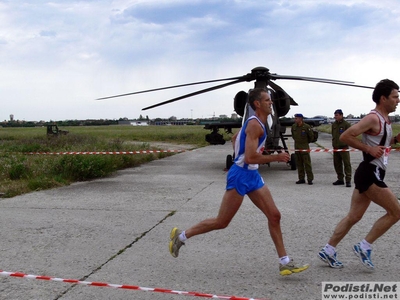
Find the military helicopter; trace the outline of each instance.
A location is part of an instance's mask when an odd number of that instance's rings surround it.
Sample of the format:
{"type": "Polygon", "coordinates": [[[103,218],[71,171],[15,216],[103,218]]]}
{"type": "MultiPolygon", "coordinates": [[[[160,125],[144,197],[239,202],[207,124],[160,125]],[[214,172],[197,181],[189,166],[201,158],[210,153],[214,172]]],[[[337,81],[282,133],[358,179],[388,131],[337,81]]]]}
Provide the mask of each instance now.
{"type": "MultiPolygon", "coordinates": [[[[298,80],[347,86],[372,89],[372,87],[357,85],[353,82],[329,79],[286,75],[280,75],[270,72],[268,68],[260,66],[252,69],[251,72],[241,76],[228,78],[189,83],[140,91],[135,92],[104,97],[95,100],[101,100],[162,90],[194,85],[223,81],[229,81],[229,82],[193,92],[143,108],[142,110],[146,110],[198,95],[242,82],[246,82],[255,81],[254,88],[262,88],[267,89],[273,101],[273,114],[269,116],[266,126],[268,132],[265,147],[265,154],[271,154],[275,152],[285,151],[289,153],[285,140],[289,137],[285,134],[286,126],[290,126],[295,122],[292,120],[284,120],[283,118],[288,112],[291,106],[299,105],[279,86],[272,81],[277,79],[294,80],[298,80]],[[282,146],[278,145],[281,141],[282,146]]],[[[205,129],[213,130],[211,134],[206,135],[206,140],[211,144],[224,144],[225,142],[222,135],[218,132],[220,128],[224,128],[225,132],[232,133],[232,128],[240,128],[245,121],[254,113],[248,102],[248,93],[244,91],[240,91],[235,95],[233,103],[235,112],[242,117],[242,122],[218,123],[206,124],[205,129]]],[[[304,121],[312,126],[318,126],[321,120],[309,119],[304,119],[304,121]]],[[[228,155],[226,161],[226,167],[228,170],[233,163],[234,153],[232,155],[228,155]]],[[[291,158],[288,164],[292,170],[296,169],[294,154],[291,154],[291,158]]]]}

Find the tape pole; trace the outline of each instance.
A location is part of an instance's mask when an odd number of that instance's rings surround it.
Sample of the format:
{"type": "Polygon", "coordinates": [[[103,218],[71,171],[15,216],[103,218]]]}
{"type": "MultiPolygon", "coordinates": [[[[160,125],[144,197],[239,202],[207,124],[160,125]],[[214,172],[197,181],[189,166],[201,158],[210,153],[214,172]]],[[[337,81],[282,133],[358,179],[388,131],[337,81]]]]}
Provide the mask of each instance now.
{"type": "Polygon", "coordinates": [[[111,284],[103,282],[96,282],[82,281],[74,279],[66,279],[46,276],[34,275],[26,274],[18,272],[9,272],[0,270],[0,275],[6,277],[13,277],[31,279],[50,281],[60,282],[90,286],[99,287],[107,287],[121,289],[136,290],[150,292],[166,293],[170,294],[190,296],[219,299],[234,300],[271,300],[266,298],[262,299],[232,296],[224,296],[212,294],[203,293],[199,292],[191,292],[174,290],[162,288],[153,288],[130,285],[111,284]]]}

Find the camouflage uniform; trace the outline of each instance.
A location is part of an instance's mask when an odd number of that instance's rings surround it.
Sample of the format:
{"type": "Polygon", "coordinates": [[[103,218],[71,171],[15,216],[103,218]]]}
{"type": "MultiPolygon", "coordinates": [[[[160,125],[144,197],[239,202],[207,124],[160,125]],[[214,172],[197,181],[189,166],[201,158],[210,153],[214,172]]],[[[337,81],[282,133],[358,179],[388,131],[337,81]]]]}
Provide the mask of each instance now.
{"type": "MultiPolygon", "coordinates": [[[[310,125],[303,122],[301,126],[298,126],[296,123],[292,125],[291,131],[295,149],[310,149],[309,145],[309,141],[313,140],[313,132],[310,125]]],[[[312,170],[310,152],[296,151],[295,154],[299,180],[305,180],[305,174],[307,174],[307,179],[310,183],[314,178],[312,170]]]]}
{"type": "MultiPolygon", "coordinates": [[[[344,181],[347,183],[351,183],[351,172],[352,172],[350,160],[350,155],[349,151],[345,151],[335,152],[334,150],[333,156],[334,168],[337,174],[338,181],[344,181]]],[[[335,121],[332,125],[332,143],[333,149],[349,149],[348,145],[344,143],[339,140],[340,135],[352,125],[345,120],[339,121],[341,122],[335,121]]]]}

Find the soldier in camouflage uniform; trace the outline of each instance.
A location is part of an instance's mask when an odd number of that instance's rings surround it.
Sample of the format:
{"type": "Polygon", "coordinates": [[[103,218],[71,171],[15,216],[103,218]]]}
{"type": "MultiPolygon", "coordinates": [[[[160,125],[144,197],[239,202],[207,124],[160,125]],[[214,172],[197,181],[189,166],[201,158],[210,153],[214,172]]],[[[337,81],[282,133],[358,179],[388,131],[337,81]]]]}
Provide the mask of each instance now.
{"type": "MultiPolygon", "coordinates": [[[[313,132],[310,125],[304,123],[302,114],[295,114],[295,122],[292,126],[291,131],[295,149],[305,149],[310,150],[309,142],[313,140],[313,132]]],[[[296,162],[298,171],[298,176],[299,180],[295,184],[301,184],[305,183],[305,175],[307,175],[307,180],[309,185],[312,185],[314,177],[312,170],[311,160],[310,153],[306,151],[295,151],[296,162]]]]}
{"type": "MultiPolygon", "coordinates": [[[[352,172],[350,160],[350,155],[349,151],[339,151],[341,152],[334,151],[333,156],[334,167],[337,174],[337,181],[333,182],[333,185],[343,185],[346,181],[346,187],[351,187],[351,172],[352,172]]],[[[349,149],[348,145],[344,143],[339,140],[340,135],[352,125],[343,119],[343,113],[341,109],[337,109],[334,113],[335,122],[332,125],[332,145],[334,150],[341,149],[349,149]]]]}

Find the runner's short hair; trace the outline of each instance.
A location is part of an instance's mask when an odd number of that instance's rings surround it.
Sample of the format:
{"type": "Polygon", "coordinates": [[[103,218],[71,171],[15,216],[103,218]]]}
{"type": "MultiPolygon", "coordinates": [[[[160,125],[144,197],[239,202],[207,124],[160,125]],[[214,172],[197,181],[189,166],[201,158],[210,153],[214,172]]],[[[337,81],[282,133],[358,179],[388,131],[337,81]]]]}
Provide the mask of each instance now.
{"type": "Polygon", "coordinates": [[[388,98],[392,91],[393,90],[399,90],[399,86],[393,81],[388,79],[384,79],[377,83],[377,84],[374,89],[372,96],[372,100],[377,104],[379,104],[381,96],[388,98]]]}
{"type": "Polygon", "coordinates": [[[251,91],[250,90],[249,97],[249,103],[252,109],[256,109],[254,105],[254,101],[259,100],[261,99],[261,95],[263,92],[268,93],[266,89],[262,88],[256,88],[251,91]]]}

